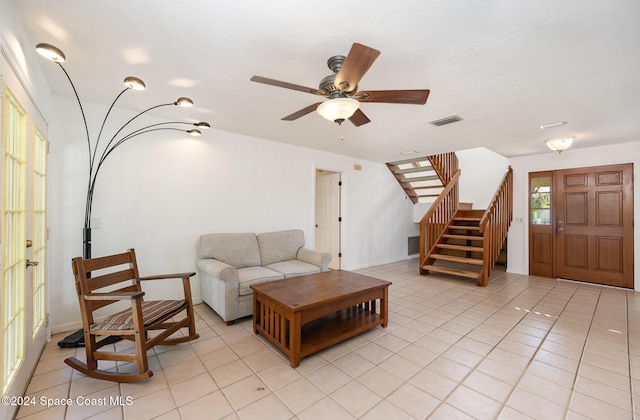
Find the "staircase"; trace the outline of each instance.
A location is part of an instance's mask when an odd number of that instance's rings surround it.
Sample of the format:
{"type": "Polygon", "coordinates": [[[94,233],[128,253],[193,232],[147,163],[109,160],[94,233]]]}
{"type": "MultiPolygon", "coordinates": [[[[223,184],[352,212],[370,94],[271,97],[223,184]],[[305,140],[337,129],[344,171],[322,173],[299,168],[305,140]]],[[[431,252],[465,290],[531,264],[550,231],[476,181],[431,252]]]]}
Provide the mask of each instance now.
{"type": "Polygon", "coordinates": [[[389,168],[412,201],[416,203],[426,197],[433,197],[433,194],[427,194],[422,191],[436,189],[430,185],[428,189],[423,183],[428,181],[424,177],[435,175],[414,175],[421,172],[416,168],[428,168],[435,173],[442,184],[440,193],[420,222],[420,273],[438,272],[477,280],[479,286],[486,286],[491,271],[498,259],[505,243],[508,229],[512,219],[513,185],[513,173],[511,167],[508,168],[487,209],[483,210],[461,209],[458,197],[458,181],[461,173],[455,153],[444,154],[388,163],[389,168]]]}
{"type": "Polygon", "coordinates": [[[480,223],[485,210],[458,210],[441,236],[442,240],[435,244],[435,249],[427,257],[421,267],[421,272],[436,272],[464,277],[479,280],[483,264],[484,239],[480,231],[480,223]]]}

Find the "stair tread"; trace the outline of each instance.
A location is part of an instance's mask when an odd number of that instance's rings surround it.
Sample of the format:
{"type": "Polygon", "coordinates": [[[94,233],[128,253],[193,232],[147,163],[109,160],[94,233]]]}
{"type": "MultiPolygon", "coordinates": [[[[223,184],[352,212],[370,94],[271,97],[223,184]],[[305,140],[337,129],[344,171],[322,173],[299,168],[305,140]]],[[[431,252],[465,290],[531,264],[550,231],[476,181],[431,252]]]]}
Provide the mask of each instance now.
{"type": "Polygon", "coordinates": [[[436,175],[433,175],[429,176],[425,176],[409,178],[404,178],[400,179],[400,182],[403,183],[417,182],[424,181],[440,181],[440,178],[436,175]]]}
{"type": "Polygon", "coordinates": [[[479,226],[473,226],[455,225],[450,225],[449,228],[451,230],[478,230],[479,232],[479,226]]]}
{"type": "Polygon", "coordinates": [[[431,258],[439,260],[443,260],[468,264],[477,265],[482,265],[484,260],[480,259],[471,258],[457,257],[452,255],[442,254],[431,254],[430,257],[431,258]]]}
{"type": "Polygon", "coordinates": [[[422,172],[433,172],[436,170],[431,166],[417,166],[419,167],[415,167],[403,169],[397,169],[393,171],[396,174],[419,173],[422,172]]]}
{"type": "Polygon", "coordinates": [[[458,250],[469,251],[481,252],[483,251],[483,247],[468,246],[463,245],[443,244],[437,244],[436,247],[441,248],[458,250]]]}
{"type": "Polygon", "coordinates": [[[429,265],[421,267],[425,270],[432,271],[460,276],[474,279],[478,279],[481,273],[476,272],[458,269],[450,267],[439,266],[429,265]]]}
{"type": "Polygon", "coordinates": [[[463,221],[475,221],[479,222],[481,219],[482,218],[474,217],[456,217],[458,216],[454,217],[454,220],[463,221]]]}
{"type": "Polygon", "coordinates": [[[477,241],[481,241],[483,240],[483,236],[479,235],[475,236],[471,235],[466,235],[448,234],[444,234],[443,237],[451,239],[470,240],[477,241]]]}

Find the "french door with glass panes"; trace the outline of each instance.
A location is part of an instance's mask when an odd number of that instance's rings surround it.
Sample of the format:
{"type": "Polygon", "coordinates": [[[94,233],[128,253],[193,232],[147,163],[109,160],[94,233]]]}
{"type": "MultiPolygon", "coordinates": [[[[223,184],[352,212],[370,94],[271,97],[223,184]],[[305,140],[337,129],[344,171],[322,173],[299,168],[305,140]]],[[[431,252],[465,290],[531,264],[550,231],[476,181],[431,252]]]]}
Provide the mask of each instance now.
{"type": "MultiPolygon", "coordinates": [[[[0,324],[1,328],[0,351],[0,379],[3,397],[19,397],[24,393],[30,376],[33,372],[43,349],[47,333],[46,253],[46,173],[47,154],[46,125],[17,80],[10,75],[0,82],[2,86],[2,110],[0,176],[1,193],[0,202],[1,251],[0,256],[0,324]]],[[[12,418],[18,406],[3,404],[0,408],[0,418],[12,418]]]]}

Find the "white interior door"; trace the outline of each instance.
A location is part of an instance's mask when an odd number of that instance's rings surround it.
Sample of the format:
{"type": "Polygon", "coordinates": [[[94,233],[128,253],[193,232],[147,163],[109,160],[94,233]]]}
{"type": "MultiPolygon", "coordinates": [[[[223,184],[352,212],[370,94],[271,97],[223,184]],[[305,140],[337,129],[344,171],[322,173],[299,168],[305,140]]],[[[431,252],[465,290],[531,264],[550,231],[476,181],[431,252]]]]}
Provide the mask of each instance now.
{"type": "MultiPolygon", "coordinates": [[[[0,379],[3,397],[17,397],[23,394],[44,347],[47,334],[46,325],[47,304],[46,275],[46,160],[47,153],[46,124],[16,78],[10,73],[4,72],[2,84],[2,116],[0,174],[0,183],[2,190],[0,201],[0,248],[0,327],[0,379]]],[[[11,404],[2,404],[0,408],[0,418],[11,418],[19,407],[11,404]]],[[[7,64],[3,57],[0,69],[7,70],[7,64]]]]}
{"type": "Polygon", "coordinates": [[[335,269],[340,269],[340,173],[318,170],[316,173],[316,221],[315,248],[320,251],[331,252],[332,258],[328,268],[335,269]]]}

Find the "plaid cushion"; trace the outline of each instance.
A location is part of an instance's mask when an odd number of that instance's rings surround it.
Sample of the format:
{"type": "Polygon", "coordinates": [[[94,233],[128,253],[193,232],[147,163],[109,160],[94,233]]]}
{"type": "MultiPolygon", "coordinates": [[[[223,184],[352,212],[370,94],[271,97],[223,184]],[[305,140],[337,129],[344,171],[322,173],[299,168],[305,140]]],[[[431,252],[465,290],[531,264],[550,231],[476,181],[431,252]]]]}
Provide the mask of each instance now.
{"type": "MultiPolygon", "coordinates": [[[[185,302],[184,300],[161,300],[157,301],[148,301],[142,303],[142,313],[144,325],[148,325],[159,319],[163,316],[176,310],[183,306],[185,302]]],[[[106,317],[102,320],[91,325],[90,330],[132,330],[134,326],[133,316],[131,308],[106,317]]]]}

